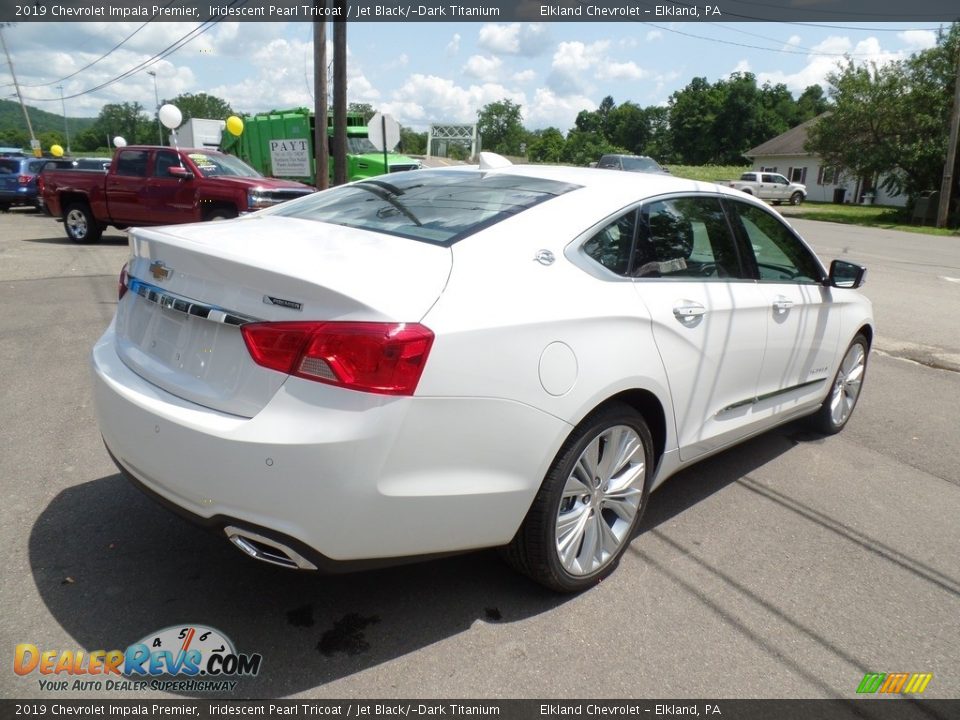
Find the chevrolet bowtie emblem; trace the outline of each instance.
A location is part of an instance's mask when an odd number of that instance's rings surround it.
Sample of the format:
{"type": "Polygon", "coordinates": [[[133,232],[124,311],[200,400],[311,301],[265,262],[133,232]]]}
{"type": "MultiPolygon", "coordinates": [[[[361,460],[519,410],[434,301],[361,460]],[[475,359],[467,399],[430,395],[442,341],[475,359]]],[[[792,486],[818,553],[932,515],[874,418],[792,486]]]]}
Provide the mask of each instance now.
{"type": "Polygon", "coordinates": [[[168,279],[172,273],[172,269],[167,268],[162,261],[155,261],[150,264],[149,271],[154,279],[162,281],[168,279]]]}

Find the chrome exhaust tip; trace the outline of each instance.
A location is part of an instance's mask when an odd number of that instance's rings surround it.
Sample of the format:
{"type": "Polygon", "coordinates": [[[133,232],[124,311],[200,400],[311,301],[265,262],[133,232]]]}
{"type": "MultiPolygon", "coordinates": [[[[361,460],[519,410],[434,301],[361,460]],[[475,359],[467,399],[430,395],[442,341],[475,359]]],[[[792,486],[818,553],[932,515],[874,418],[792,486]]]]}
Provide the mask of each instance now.
{"type": "Polygon", "coordinates": [[[224,531],[230,541],[245,554],[255,559],[272,564],[291,569],[310,570],[317,570],[317,566],[292,549],[273,539],[232,526],[226,526],[224,531]]]}

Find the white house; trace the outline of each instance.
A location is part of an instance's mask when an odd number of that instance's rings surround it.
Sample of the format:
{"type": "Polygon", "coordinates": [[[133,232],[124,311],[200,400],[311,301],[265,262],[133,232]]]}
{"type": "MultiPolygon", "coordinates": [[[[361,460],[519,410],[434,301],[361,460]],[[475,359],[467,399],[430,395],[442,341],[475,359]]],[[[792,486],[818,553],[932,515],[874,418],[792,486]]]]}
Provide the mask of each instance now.
{"type": "Polygon", "coordinates": [[[820,119],[818,117],[807,121],[768,141],[748,151],[745,155],[751,159],[754,169],[782,174],[792,181],[805,184],[808,191],[807,200],[820,202],[863,203],[864,196],[873,195],[875,204],[905,207],[907,200],[907,195],[891,195],[881,187],[873,187],[869,179],[852,177],[829,166],[825,166],[820,158],[804,149],[810,127],[820,119]]]}

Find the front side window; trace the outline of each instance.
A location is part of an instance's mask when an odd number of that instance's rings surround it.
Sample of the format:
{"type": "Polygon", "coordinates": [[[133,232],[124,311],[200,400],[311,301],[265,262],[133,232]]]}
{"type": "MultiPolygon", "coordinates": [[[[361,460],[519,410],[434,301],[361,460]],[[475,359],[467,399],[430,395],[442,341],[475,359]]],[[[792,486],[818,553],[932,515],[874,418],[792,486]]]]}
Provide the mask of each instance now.
{"type": "Polygon", "coordinates": [[[180,167],[180,161],[177,154],[169,151],[158,151],[155,157],[154,170],[154,176],[159,177],[170,178],[169,169],[172,167],[180,167]]]}
{"type": "Polygon", "coordinates": [[[579,187],[569,183],[510,174],[495,174],[478,171],[423,170],[405,177],[391,177],[390,181],[374,178],[316,193],[264,212],[362,229],[443,245],[450,245],[485,228],[509,218],[531,207],[579,187]]]}
{"type": "Polygon", "coordinates": [[[731,201],[730,205],[742,228],[755,257],[760,280],[770,282],[788,282],[806,284],[819,283],[824,275],[819,263],[813,255],[783,222],[771,213],[759,207],[746,203],[731,201]]]}
{"type": "Polygon", "coordinates": [[[720,202],[716,197],[689,197],[661,200],[642,206],[630,275],[637,278],[708,279],[725,279],[742,277],[735,241],[720,202]]]}

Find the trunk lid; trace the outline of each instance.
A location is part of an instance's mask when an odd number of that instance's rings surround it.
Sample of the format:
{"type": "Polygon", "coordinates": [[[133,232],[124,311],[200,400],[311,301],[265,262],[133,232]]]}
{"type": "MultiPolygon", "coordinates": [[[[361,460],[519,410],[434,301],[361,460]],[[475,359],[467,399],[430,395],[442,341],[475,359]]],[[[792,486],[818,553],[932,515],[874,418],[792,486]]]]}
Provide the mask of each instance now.
{"type": "Polygon", "coordinates": [[[402,238],[308,220],[265,215],[254,215],[232,221],[134,229],[130,235],[129,290],[119,304],[116,319],[117,351],[125,364],[144,378],[178,397],[227,413],[251,418],[270,400],[288,376],[253,363],[239,328],[246,321],[297,321],[304,320],[418,322],[441,294],[451,269],[451,249],[402,238]]]}

